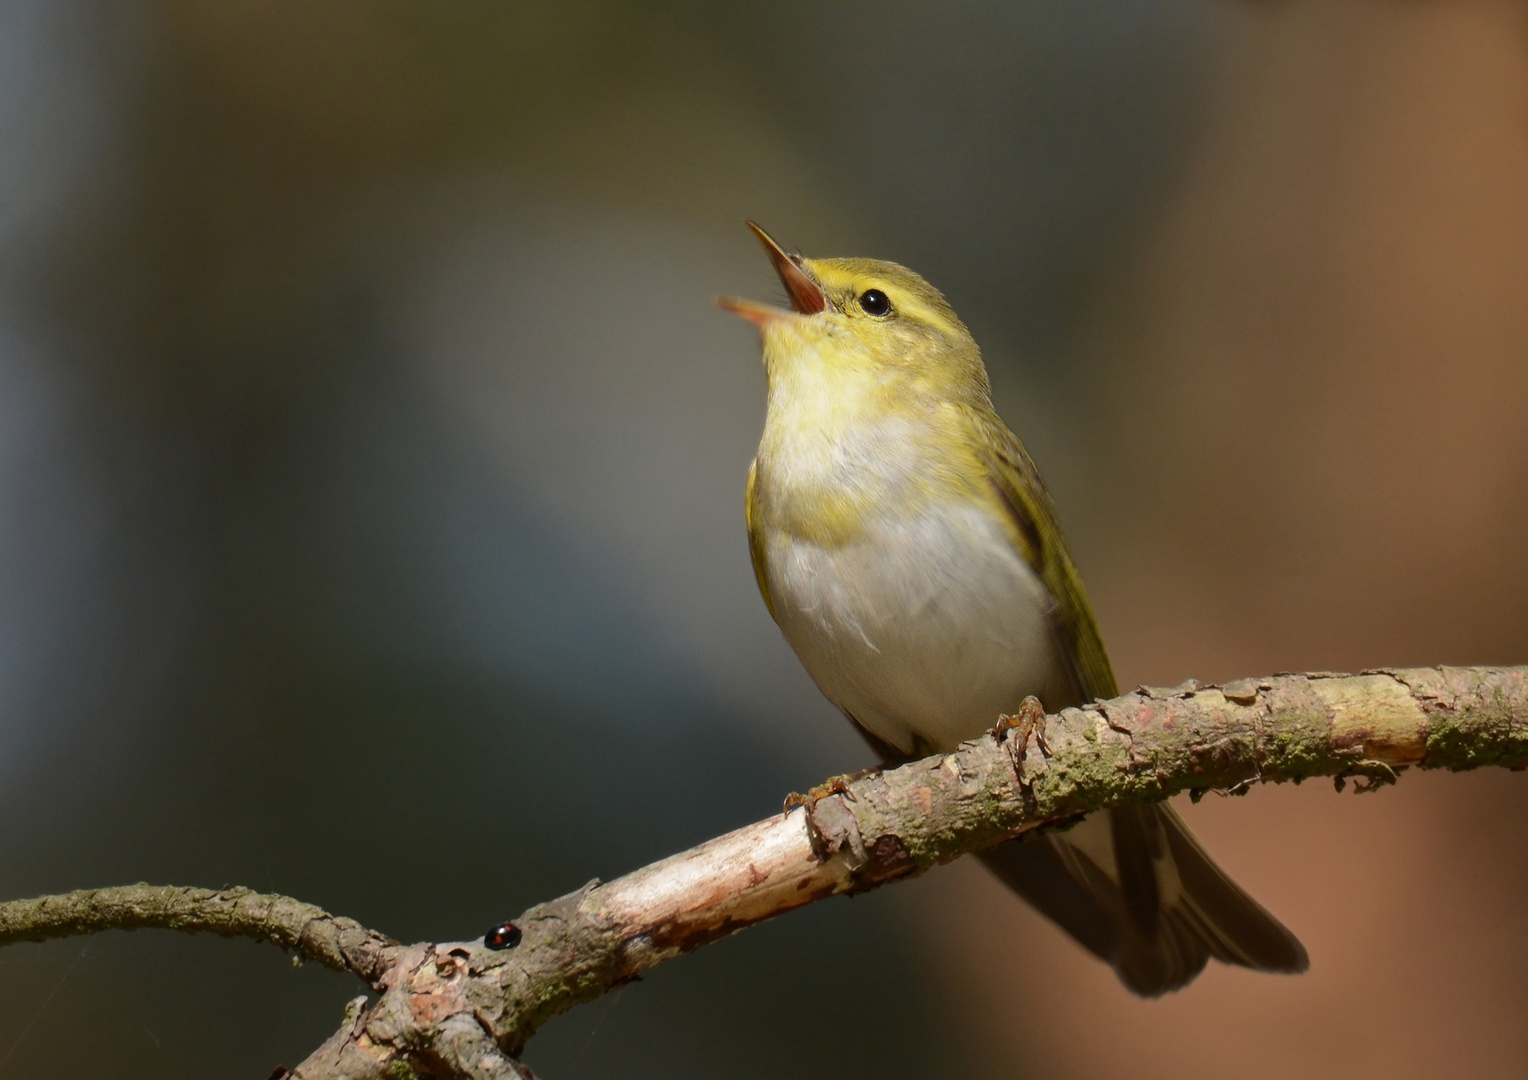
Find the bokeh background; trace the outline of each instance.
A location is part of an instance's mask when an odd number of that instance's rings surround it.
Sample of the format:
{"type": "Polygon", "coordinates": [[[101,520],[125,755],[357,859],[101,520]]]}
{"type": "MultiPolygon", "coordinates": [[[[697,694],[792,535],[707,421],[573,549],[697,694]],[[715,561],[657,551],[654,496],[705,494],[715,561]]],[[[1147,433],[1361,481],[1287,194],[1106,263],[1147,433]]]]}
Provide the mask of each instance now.
{"type": "MultiPolygon", "coordinates": [[[[984,346],[1000,406],[1048,475],[1124,685],[1378,665],[1523,662],[1528,650],[1528,7],[1519,0],[1043,0],[937,5],[614,3],[3,0],[0,20],[0,894],[10,897],[140,880],[279,889],[408,939],[467,937],[526,906],[771,813],[784,792],[867,763],[866,751],[799,669],[755,594],[742,530],[742,481],[763,417],[763,381],[752,330],[709,306],[714,293],[778,293],[742,218],[753,217],[808,254],[884,256],[915,267],[944,289],[984,346]]],[[[1216,968],[1172,999],[1143,1003],[969,864],[795,914],[709,948],[550,1025],[527,1057],[550,1080],[614,1077],[1517,1077],[1528,1071],[1528,776],[1418,776],[1362,799],[1312,783],[1184,809],[1224,865],[1304,937],[1314,964],[1297,980],[1216,968]]],[[[354,984],[255,944],[141,931],[0,950],[0,1078],[259,1076],[300,1059],[334,1028],[354,984]]]]}

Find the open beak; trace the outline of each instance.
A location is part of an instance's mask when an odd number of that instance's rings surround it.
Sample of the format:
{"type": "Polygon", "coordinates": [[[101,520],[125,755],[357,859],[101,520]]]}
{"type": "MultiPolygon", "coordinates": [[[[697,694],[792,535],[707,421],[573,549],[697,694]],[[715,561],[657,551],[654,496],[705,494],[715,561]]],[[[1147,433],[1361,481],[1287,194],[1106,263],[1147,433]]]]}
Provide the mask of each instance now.
{"type": "MultiPolygon", "coordinates": [[[[746,223],[759,240],[786,290],[792,312],[798,315],[818,314],[828,309],[829,303],[825,293],[802,265],[799,257],[790,255],[761,228],[751,220],[746,223]]],[[[717,301],[718,305],[762,327],[770,321],[789,313],[771,306],[729,297],[720,297],[717,301]]]]}

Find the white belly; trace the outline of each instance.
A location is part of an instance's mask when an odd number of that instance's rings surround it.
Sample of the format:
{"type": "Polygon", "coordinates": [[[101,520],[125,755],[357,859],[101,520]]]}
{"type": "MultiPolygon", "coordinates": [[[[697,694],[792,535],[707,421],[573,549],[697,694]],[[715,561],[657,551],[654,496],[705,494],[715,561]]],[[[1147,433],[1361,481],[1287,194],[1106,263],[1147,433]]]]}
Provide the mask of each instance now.
{"type": "Polygon", "coordinates": [[[1013,712],[1028,693],[1055,703],[1069,693],[1070,679],[1056,648],[1050,619],[1053,603],[1045,586],[1012,547],[1002,526],[978,507],[958,506],[924,515],[906,526],[877,522],[859,540],[833,550],[777,534],[767,545],[768,581],[778,623],[810,674],[828,697],[874,735],[909,753],[917,740],[948,749],[991,728],[1001,713],[1013,712]]]}

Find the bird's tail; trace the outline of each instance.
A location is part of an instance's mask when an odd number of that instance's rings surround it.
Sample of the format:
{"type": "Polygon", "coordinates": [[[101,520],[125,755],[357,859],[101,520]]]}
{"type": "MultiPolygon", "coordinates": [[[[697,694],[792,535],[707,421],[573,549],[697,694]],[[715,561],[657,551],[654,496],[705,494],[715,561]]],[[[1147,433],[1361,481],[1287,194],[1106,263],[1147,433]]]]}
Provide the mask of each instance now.
{"type": "Polygon", "coordinates": [[[1126,986],[1139,995],[1156,996],[1179,988],[1195,978],[1210,957],[1258,971],[1296,973],[1308,968],[1308,956],[1296,937],[1228,877],[1205,852],[1176,813],[1165,804],[1129,805],[1091,815],[1069,829],[1003,843],[980,856],[997,876],[1096,955],[1110,963],[1126,986]]]}

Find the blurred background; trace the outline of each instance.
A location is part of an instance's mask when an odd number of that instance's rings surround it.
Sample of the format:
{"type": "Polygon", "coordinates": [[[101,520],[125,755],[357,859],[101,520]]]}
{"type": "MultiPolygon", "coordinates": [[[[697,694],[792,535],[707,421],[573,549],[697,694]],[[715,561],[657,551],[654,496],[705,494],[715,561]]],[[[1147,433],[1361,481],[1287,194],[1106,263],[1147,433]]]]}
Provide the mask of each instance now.
{"type": "MultiPolygon", "coordinates": [[[[245,885],[297,895],[407,940],[469,937],[526,906],[773,813],[784,793],[868,763],[867,751],[801,671],[756,597],[742,527],[742,483],[763,418],[763,382],[753,330],[711,307],[713,294],[779,295],[744,216],[810,255],[870,255],[910,264],[943,288],[985,349],[999,405],[1047,474],[1125,686],[1303,670],[1528,660],[1528,7],[1519,0],[1039,0],[941,5],[617,3],[2,0],[0,21],[0,894],[12,897],[134,881],[245,885]]],[[[1289,980],[1218,968],[1167,1001],[1144,1002],[968,864],[866,897],[815,906],[706,949],[549,1026],[527,1058],[549,1080],[857,1074],[890,1077],[1521,1077],[1528,1057],[1528,776],[1417,776],[1363,799],[1315,783],[1183,808],[1223,864],[1306,940],[1313,969],[1289,980]]],[[[299,1060],[336,1027],[353,982],[254,944],[140,931],[0,950],[0,1077],[264,1075],[299,1060]]]]}

